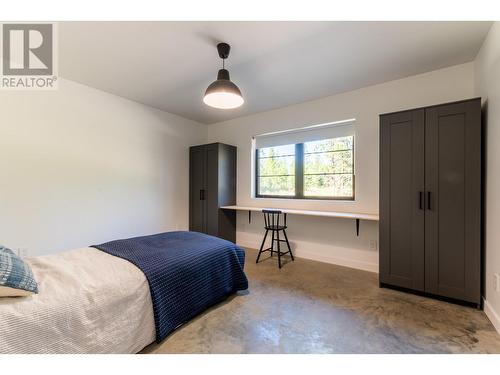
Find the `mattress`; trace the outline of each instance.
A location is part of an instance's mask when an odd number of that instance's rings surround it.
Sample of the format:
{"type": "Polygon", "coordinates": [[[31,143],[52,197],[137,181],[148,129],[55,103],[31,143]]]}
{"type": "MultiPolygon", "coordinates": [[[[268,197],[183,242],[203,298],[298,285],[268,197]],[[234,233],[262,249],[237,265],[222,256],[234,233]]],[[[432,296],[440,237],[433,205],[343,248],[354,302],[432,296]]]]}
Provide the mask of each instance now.
{"type": "Polygon", "coordinates": [[[29,297],[0,298],[0,353],[136,353],[155,340],[155,327],[151,296],[147,280],[142,271],[128,261],[93,248],[82,248],[54,255],[27,259],[39,285],[39,294],[29,297]]]}

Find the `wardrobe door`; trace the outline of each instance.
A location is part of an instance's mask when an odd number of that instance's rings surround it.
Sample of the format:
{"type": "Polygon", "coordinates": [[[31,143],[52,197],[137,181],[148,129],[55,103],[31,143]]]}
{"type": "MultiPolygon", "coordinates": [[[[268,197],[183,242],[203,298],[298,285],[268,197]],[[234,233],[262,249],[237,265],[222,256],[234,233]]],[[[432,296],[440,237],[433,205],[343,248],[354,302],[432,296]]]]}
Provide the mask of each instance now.
{"type": "Polygon", "coordinates": [[[215,236],[219,236],[218,215],[219,207],[218,203],[219,185],[219,180],[218,176],[219,172],[218,168],[219,152],[219,144],[210,144],[205,146],[205,157],[206,165],[205,170],[206,192],[205,196],[206,200],[206,218],[205,233],[215,236]]]}
{"type": "Polygon", "coordinates": [[[481,144],[480,99],[433,107],[426,109],[426,242],[425,246],[426,278],[426,292],[476,303],[480,303],[480,259],[481,191],[481,144]]]}
{"type": "Polygon", "coordinates": [[[205,232],[205,197],[206,193],[205,182],[205,146],[190,147],[190,192],[189,207],[190,211],[189,218],[189,227],[190,231],[205,232]]]}
{"type": "Polygon", "coordinates": [[[424,109],[381,116],[380,133],[380,281],[387,284],[424,291],[424,213],[423,201],[424,183],[424,109]]]}
{"type": "MultiPolygon", "coordinates": [[[[219,157],[218,174],[219,182],[218,191],[219,195],[218,200],[219,207],[221,206],[236,205],[236,190],[237,156],[237,151],[236,147],[223,144],[219,144],[219,157]]],[[[228,240],[232,242],[236,242],[236,210],[228,210],[218,209],[218,213],[219,237],[228,240]]]]}

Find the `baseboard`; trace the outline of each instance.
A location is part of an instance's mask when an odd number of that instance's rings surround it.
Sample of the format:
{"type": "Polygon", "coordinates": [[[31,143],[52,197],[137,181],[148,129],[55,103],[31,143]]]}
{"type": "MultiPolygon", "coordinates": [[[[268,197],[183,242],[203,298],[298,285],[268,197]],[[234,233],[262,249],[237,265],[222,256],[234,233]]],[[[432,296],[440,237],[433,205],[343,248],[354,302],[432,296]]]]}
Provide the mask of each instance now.
{"type": "Polygon", "coordinates": [[[378,273],[378,264],[375,264],[367,262],[350,259],[315,253],[301,250],[302,251],[297,252],[297,257],[308,259],[321,262],[333,264],[366,271],[378,273]]]}
{"type": "MultiPolygon", "coordinates": [[[[365,262],[351,259],[335,257],[330,255],[320,254],[301,250],[293,254],[297,257],[301,258],[342,266],[360,270],[372,272],[377,273],[379,272],[379,265],[375,263],[365,262]]],[[[255,242],[249,242],[239,240],[238,243],[239,246],[254,249],[255,247],[255,242]]]]}
{"type": "Polygon", "coordinates": [[[483,299],[484,305],[484,311],[486,315],[493,325],[497,331],[499,334],[500,332],[500,316],[493,308],[489,302],[485,299],[483,299]]]}

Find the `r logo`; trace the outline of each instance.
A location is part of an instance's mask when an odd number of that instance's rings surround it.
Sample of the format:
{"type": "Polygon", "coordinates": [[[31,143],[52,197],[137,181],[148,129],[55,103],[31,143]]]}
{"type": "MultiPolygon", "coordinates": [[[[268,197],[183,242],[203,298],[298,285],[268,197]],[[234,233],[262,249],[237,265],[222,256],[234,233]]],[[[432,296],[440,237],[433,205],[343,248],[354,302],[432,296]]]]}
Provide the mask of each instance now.
{"type": "Polygon", "coordinates": [[[41,76],[53,74],[53,24],[3,24],[3,75],[20,76],[32,75],[41,76]]]}

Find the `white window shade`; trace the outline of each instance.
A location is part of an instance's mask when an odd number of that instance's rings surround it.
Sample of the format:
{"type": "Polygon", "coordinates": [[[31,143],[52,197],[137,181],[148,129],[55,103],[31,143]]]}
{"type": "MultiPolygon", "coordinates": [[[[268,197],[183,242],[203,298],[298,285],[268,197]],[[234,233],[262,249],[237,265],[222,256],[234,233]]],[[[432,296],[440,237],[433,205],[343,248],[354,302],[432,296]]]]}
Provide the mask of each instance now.
{"type": "Polygon", "coordinates": [[[255,148],[257,149],[276,146],[301,143],[320,140],[324,139],[328,139],[354,135],[354,119],[333,123],[318,125],[302,128],[264,134],[255,136],[255,148]]]}

